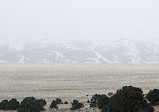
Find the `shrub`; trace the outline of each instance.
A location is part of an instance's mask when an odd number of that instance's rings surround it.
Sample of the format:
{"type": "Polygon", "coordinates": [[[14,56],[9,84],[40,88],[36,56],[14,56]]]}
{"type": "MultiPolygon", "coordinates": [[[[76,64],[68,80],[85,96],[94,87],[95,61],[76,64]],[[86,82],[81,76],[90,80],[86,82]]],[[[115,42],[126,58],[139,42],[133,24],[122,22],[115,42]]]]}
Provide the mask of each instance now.
{"type": "Polygon", "coordinates": [[[112,97],[110,96],[113,96],[113,94],[114,93],[110,92],[109,91],[108,96],[112,97]]]}
{"type": "Polygon", "coordinates": [[[37,103],[39,103],[41,107],[44,107],[46,105],[46,101],[43,99],[39,99],[35,101],[37,101],[37,103]]]}
{"type": "Polygon", "coordinates": [[[19,107],[19,101],[18,103],[17,99],[11,99],[10,101],[6,100],[3,100],[0,104],[0,110],[17,110],[19,107]]]}
{"type": "Polygon", "coordinates": [[[96,94],[94,95],[93,95],[90,103],[90,107],[99,107],[97,108],[102,109],[104,105],[107,105],[109,101],[109,99],[106,95],[102,94],[104,95],[96,94]]]}
{"type": "Polygon", "coordinates": [[[105,104],[101,110],[101,112],[108,112],[107,104],[106,106],[105,104]]]}
{"type": "Polygon", "coordinates": [[[143,91],[139,88],[134,87],[130,86],[126,86],[121,89],[117,90],[117,93],[111,97],[109,102],[107,106],[106,105],[105,109],[102,109],[103,112],[108,112],[106,111],[111,112],[153,112],[154,110],[152,106],[148,103],[147,102],[144,98],[143,95],[143,91]]]}
{"type": "Polygon", "coordinates": [[[56,103],[58,104],[62,104],[62,100],[60,98],[56,98],[56,103]]]}
{"type": "Polygon", "coordinates": [[[6,108],[6,110],[17,110],[19,107],[19,101],[18,103],[17,99],[12,99],[7,103],[6,108]]]}
{"type": "Polygon", "coordinates": [[[159,105],[159,90],[157,89],[153,89],[155,90],[150,90],[146,96],[146,97],[151,104],[154,105],[159,105]]]}
{"type": "Polygon", "coordinates": [[[39,100],[38,100],[33,97],[28,97],[24,98],[20,105],[20,106],[18,110],[18,112],[39,112],[44,110],[44,108],[42,108],[46,105],[46,101],[41,99],[39,100]]]}
{"type": "Polygon", "coordinates": [[[73,100],[72,105],[73,106],[69,109],[74,110],[79,109],[85,106],[81,103],[80,104],[78,100],[73,100]]]}
{"type": "Polygon", "coordinates": [[[71,102],[72,106],[73,106],[79,103],[79,101],[74,99],[72,103],[71,102]]]}
{"type": "Polygon", "coordinates": [[[58,108],[57,103],[57,102],[53,100],[50,106],[50,108],[54,108],[57,109],[58,108]]]}
{"type": "Polygon", "coordinates": [[[64,104],[68,104],[67,100],[66,102],[65,100],[64,104]]]}
{"type": "Polygon", "coordinates": [[[0,110],[6,110],[6,107],[8,103],[8,100],[3,100],[0,104],[0,110]]]}

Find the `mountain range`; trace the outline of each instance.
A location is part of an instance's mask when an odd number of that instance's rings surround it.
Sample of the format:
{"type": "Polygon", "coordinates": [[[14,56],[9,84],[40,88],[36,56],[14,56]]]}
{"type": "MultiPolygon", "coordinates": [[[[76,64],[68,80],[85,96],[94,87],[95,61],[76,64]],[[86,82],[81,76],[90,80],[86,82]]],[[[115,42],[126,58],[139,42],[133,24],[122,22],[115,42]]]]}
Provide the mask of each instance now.
{"type": "Polygon", "coordinates": [[[120,40],[106,41],[78,41],[80,40],[72,41],[68,42],[62,41],[55,42],[47,40],[43,40],[38,42],[34,42],[22,44],[7,43],[7,44],[0,45],[0,63],[158,63],[159,61],[159,40],[155,39],[156,40],[140,41],[129,40],[123,39],[118,39],[120,40]]]}

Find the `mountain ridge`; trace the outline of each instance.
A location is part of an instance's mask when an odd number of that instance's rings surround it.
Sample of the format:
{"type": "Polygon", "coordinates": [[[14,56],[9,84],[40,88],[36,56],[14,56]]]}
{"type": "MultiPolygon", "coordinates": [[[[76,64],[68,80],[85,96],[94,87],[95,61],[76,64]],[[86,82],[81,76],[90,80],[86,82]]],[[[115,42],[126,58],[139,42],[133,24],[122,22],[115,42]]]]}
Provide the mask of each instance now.
{"type": "Polygon", "coordinates": [[[67,42],[63,41],[55,42],[48,40],[36,42],[17,45],[11,43],[0,46],[0,63],[158,63],[159,61],[159,40],[141,41],[135,41],[123,39],[118,39],[120,40],[106,41],[83,41],[75,40],[77,41],[67,42]]]}

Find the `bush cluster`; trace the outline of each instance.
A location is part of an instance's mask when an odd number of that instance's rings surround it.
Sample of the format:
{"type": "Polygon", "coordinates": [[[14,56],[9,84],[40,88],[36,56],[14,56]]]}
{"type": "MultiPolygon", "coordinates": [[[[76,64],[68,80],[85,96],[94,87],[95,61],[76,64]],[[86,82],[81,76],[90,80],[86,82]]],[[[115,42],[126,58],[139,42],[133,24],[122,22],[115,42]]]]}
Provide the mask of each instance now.
{"type": "MultiPolygon", "coordinates": [[[[117,91],[115,94],[111,93],[108,94],[108,96],[104,94],[100,95],[101,94],[96,94],[92,96],[91,100],[86,101],[89,103],[90,103],[90,107],[98,107],[103,112],[154,112],[154,107],[153,109],[152,105],[159,105],[159,91],[158,89],[150,90],[146,96],[145,98],[143,92],[140,88],[129,86],[125,86],[121,89],[117,90],[117,91]]],[[[46,101],[43,99],[36,99],[33,97],[25,97],[21,103],[20,103],[14,98],[9,101],[8,100],[4,100],[1,102],[0,103],[0,110],[17,110],[17,112],[40,112],[44,110],[45,110],[44,107],[46,105],[46,101]]],[[[50,106],[50,108],[54,108],[56,109],[59,107],[56,105],[61,104],[68,104],[68,102],[67,101],[63,102],[62,101],[60,98],[55,99],[57,100],[53,100],[50,106]]],[[[77,100],[73,100],[71,109],[72,110],[80,109],[81,108],[85,106],[77,100]]]]}
{"type": "Polygon", "coordinates": [[[72,106],[70,109],[73,110],[79,109],[83,107],[84,107],[83,103],[79,103],[79,101],[77,100],[73,100],[72,104],[71,102],[72,106]]]}
{"type": "Polygon", "coordinates": [[[104,107],[106,108],[101,110],[104,112],[153,112],[154,110],[152,106],[148,103],[147,102],[144,97],[143,92],[140,88],[138,88],[130,86],[126,86],[121,89],[117,90],[117,93],[111,97],[109,102],[107,106],[104,107]]]}
{"type": "Polygon", "coordinates": [[[90,107],[99,107],[97,108],[102,109],[104,105],[107,105],[109,101],[109,99],[106,95],[102,94],[104,95],[96,94],[94,95],[93,95],[90,103],[90,107]]]}
{"type": "Polygon", "coordinates": [[[19,107],[18,112],[39,112],[44,110],[44,106],[46,105],[46,101],[42,99],[36,99],[33,97],[28,97],[24,98],[19,107]]]}
{"type": "Polygon", "coordinates": [[[51,103],[50,108],[54,108],[57,109],[59,107],[56,105],[60,104],[68,104],[68,102],[66,101],[63,103],[61,99],[60,98],[56,98],[56,100],[53,100],[51,103]]]}
{"type": "Polygon", "coordinates": [[[98,107],[103,112],[154,112],[154,108],[148,103],[144,97],[143,91],[139,88],[134,87],[130,86],[125,86],[121,89],[117,90],[117,92],[109,98],[105,95],[97,95],[92,96],[92,99],[90,105],[92,107],[98,107]]]}
{"type": "Polygon", "coordinates": [[[18,103],[17,99],[13,99],[15,98],[11,99],[10,101],[6,100],[3,100],[0,104],[0,110],[17,110],[19,107],[19,101],[18,103]]]}
{"type": "Polygon", "coordinates": [[[157,89],[153,89],[155,90],[150,90],[146,96],[146,97],[151,104],[154,105],[159,105],[159,90],[157,89]]]}
{"type": "Polygon", "coordinates": [[[57,103],[55,100],[53,100],[50,106],[50,108],[54,108],[57,109],[58,108],[57,103]]]}

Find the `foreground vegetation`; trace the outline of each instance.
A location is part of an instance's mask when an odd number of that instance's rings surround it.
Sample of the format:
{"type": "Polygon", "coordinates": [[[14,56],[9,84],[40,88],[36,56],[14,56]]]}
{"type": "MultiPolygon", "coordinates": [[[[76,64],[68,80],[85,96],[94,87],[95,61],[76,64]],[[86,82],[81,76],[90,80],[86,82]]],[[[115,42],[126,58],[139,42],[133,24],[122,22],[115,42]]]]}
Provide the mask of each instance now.
{"type": "MultiPolygon", "coordinates": [[[[150,90],[146,96],[143,93],[142,89],[136,87],[128,86],[124,86],[124,87],[116,91],[118,92],[114,93],[108,93],[108,96],[104,94],[100,95],[101,94],[96,94],[92,96],[92,98],[88,101],[86,101],[90,104],[90,108],[98,108],[102,111],[100,112],[154,112],[154,110],[153,106],[159,105],[159,91],[158,89],[150,90]]],[[[14,98],[9,101],[7,100],[3,100],[0,104],[0,110],[17,110],[17,112],[38,112],[46,110],[44,108],[45,104],[46,106],[46,101],[43,99],[37,99],[33,97],[25,97],[21,102],[21,103],[14,98]]],[[[74,110],[79,109],[84,107],[84,104],[75,99],[71,102],[72,108],[71,106],[70,110],[74,110]]],[[[61,102],[63,101],[59,98],[56,98],[58,99],[52,101],[50,105],[50,108],[58,109],[58,105],[61,104],[68,104],[68,102],[67,101],[61,102]]]]}

